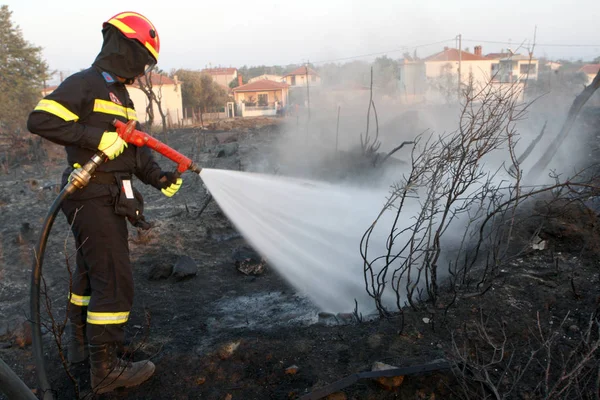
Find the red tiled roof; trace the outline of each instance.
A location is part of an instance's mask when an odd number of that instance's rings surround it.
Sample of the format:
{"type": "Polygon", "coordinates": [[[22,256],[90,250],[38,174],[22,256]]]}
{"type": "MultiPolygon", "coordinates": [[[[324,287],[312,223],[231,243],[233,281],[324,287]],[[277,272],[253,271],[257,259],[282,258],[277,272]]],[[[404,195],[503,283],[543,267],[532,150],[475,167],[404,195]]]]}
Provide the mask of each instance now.
{"type": "Polygon", "coordinates": [[[251,91],[272,90],[284,89],[289,87],[289,85],[285,83],[277,82],[269,80],[261,80],[243,85],[233,88],[233,92],[251,91]]]}
{"type": "Polygon", "coordinates": [[[235,68],[206,68],[208,69],[203,69],[201,72],[207,73],[211,75],[229,75],[233,74],[238,70],[235,68]]]}
{"type": "Polygon", "coordinates": [[[459,57],[461,61],[472,61],[489,60],[488,58],[464,51],[459,52],[459,50],[455,49],[446,49],[438,53],[428,57],[424,60],[425,62],[434,61],[459,61],[459,57]]]}
{"type": "Polygon", "coordinates": [[[600,69],[600,64],[587,64],[580,68],[578,72],[582,72],[589,75],[593,74],[597,74],[600,69]]]}
{"type": "Polygon", "coordinates": [[[488,53],[490,54],[486,54],[485,57],[491,59],[499,59],[508,58],[513,54],[509,53],[488,53]]]}
{"type": "MultiPolygon", "coordinates": [[[[306,75],[307,73],[307,68],[306,66],[302,66],[285,75],[285,76],[298,75],[306,75]]],[[[314,75],[318,76],[318,73],[314,70],[309,67],[308,70],[308,75],[314,75]]]]}

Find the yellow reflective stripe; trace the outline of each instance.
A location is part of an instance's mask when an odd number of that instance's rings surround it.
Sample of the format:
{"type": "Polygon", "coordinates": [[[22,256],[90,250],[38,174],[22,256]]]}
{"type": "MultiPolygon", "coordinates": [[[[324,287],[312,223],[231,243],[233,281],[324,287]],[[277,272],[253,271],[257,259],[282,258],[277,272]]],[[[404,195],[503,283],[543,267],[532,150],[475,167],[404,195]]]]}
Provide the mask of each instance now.
{"type": "Polygon", "coordinates": [[[145,42],[145,46],[149,51],[155,59],[156,60],[158,60],[158,54],[154,47],[149,43],[147,42],[145,42]]]}
{"type": "Polygon", "coordinates": [[[127,25],[121,21],[113,18],[107,22],[118,28],[121,32],[126,33],[135,33],[136,31],[131,28],[127,25]]]}
{"type": "Polygon", "coordinates": [[[88,306],[90,300],[90,296],[83,296],[72,293],[70,295],[70,302],[75,305],[80,306],[88,306]]]}
{"type": "Polygon", "coordinates": [[[125,107],[106,100],[95,99],[93,112],[96,112],[114,115],[123,117],[129,120],[137,120],[137,116],[135,110],[130,108],[125,107]]]}
{"type": "Polygon", "coordinates": [[[127,322],[130,312],[119,312],[115,313],[103,312],[93,312],[87,311],[87,322],[91,324],[103,325],[108,324],[122,324],[127,322]]]}
{"type": "Polygon", "coordinates": [[[59,117],[66,121],[76,121],[80,118],[78,116],[70,111],[58,102],[52,100],[42,99],[35,108],[36,111],[44,111],[59,117]]]}
{"type": "Polygon", "coordinates": [[[154,26],[151,22],[150,20],[140,14],[133,12],[124,12],[117,15],[116,18],[121,19],[131,16],[143,19],[144,20],[150,25],[154,28],[154,26]]]}

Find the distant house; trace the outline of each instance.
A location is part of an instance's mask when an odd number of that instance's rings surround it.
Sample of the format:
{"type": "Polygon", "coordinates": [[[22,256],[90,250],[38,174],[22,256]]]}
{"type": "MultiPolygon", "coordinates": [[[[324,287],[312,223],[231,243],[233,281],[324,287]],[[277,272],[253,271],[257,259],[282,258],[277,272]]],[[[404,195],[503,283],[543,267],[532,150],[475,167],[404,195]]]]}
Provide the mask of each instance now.
{"type": "Polygon", "coordinates": [[[532,57],[510,52],[492,53],[486,55],[487,58],[497,61],[496,62],[493,67],[492,74],[495,80],[505,83],[511,83],[526,80],[536,80],[538,77],[538,60],[532,57]]]}
{"type": "Polygon", "coordinates": [[[579,69],[578,72],[584,73],[587,77],[587,82],[588,84],[592,82],[595,77],[600,69],[600,64],[586,64],[579,69]]]}
{"type": "Polygon", "coordinates": [[[285,82],[291,87],[306,87],[308,78],[308,86],[319,86],[321,83],[321,79],[317,72],[310,68],[311,67],[302,66],[289,73],[284,76],[285,82]]]}
{"type": "MultiPolygon", "coordinates": [[[[151,77],[152,90],[161,102],[161,109],[166,114],[168,123],[171,126],[180,122],[183,117],[183,110],[182,93],[181,89],[182,83],[178,80],[176,75],[173,79],[165,75],[153,73],[151,77]]],[[[147,122],[147,107],[149,103],[148,96],[141,90],[137,81],[132,85],[128,85],[127,89],[131,98],[134,103],[138,120],[142,123],[147,122]]],[[[158,125],[162,124],[161,116],[156,103],[153,106],[154,117],[153,124],[158,125]]],[[[145,78],[141,78],[143,83],[145,78]]]]}
{"type": "Polygon", "coordinates": [[[262,80],[268,80],[278,82],[285,82],[285,80],[283,76],[271,74],[265,74],[252,78],[248,80],[248,83],[250,83],[262,80]]]}
{"type": "Polygon", "coordinates": [[[458,93],[460,68],[460,87],[465,88],[469,85],[477,88],[490,83],[498,90],[510,89],[510,85],[517,83],[522,87],[521,81],[525,79],[537,79],[537,60],[526,58],[520,55],[499,53],[483,56],[481,46],[475,46],[473,53],[462,50],[446,47],[441,51],[422,60],[403,60],[399,66],[398,88],[401,96],[400,100],[411,103],[427,100],[442,99],[449,99],[458,93]]]}
{"type": "Polygon", "coordinates": [[[225,88],[229,90],[229,85],[232,81],[238,77],[238,72],[236,68],[209,68],[207,69],[203,69],[201,72],[209,74],[213,79],[213,81],[225,88]]]}
{"type": "Polygon", "coordinates": [[[545,66],[551,70],[551,71],[555,71],[559,69],[562,65],[561,63],[552,61],[549,61],[545,63],[545,66]]]}
{"type": "Polygon", "coordinates": [[[490,80],[492,69],[492,65],[496,62],[483,56],[481,52],[481,46],[475,46],[475,52],[471,53],[466,51],[446,47],[443,51],[435,54],[424,59],[426,77],[429,79],[439,78],[449,74],[458,76],[458,70],[460,65],[461,82],[467,83],[472,77],[474,84],[486,83],[490,80]]]}
{"type": "Polygon", "coordinates": [[[238,112],[244,117],[249,116],[276,115],[278,108],[285,107],[287,104],[289,93],[289,85],[282,82],[277,82],[264,79],[233,88],[234,98],[238,108],[238,112]]]}

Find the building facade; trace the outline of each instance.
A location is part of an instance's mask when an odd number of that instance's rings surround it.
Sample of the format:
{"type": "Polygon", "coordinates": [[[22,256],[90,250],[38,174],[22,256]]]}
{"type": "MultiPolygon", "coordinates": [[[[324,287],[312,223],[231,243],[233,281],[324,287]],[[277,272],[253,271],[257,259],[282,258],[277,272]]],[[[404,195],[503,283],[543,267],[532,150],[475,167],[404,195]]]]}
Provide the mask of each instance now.
{"type": "Polygon", "coordinates": [[[236,68],[208,68],[201,71],[201,72],[205,73],[211,76],[216,83],[225,88],[229,91],[229,84],[238,77],[238,72],[236,68]]]}

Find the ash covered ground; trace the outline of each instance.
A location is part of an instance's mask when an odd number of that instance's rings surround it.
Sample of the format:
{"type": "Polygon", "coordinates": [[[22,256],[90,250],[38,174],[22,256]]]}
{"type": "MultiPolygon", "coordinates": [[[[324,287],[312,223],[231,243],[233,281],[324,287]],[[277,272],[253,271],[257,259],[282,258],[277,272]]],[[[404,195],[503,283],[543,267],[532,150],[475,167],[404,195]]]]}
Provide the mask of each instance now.
{"type": "MultiPolygon", "coordinates": [[[[484,295],[455,297],[444,290],[436,306],[417,311],[406,310],[402,316],[358,322],[350,315],[320,315],[318,310],[248,248],[247,244],[213,201],[200,213],[208,196],[199,177],[185,174],[182,190],[172,199],[166,199],[160,192],[139,183],[136,187],[145,195],[146,217],[155,225],[148,233],[130,229],[130,246],[137,292],[131,318],[127,326],[128,348],[134,359],[151,358],[157,367],[155,375],[141,386],[104,395],[108,399],[295,399],[349,375],[370,370],[375,361],[399,367],[430,362],[437,359],[457,360],[457,348],[468,338],[473,339],[480,323],[486,323],[494,340],[509,342],[514,359],[510,370],[524,361],[539,324],[545,332],[557,331],[566,345],[577,343],[586,328],[590,315],[598,312],[600,232],[596,212],[579,205],[572,205],[543,224],[524,224],[515,236],[526,242],[536,231],[546,242],[544,250],[531,249],[504,266],[484,295]]],[[[28,328],[30,272],[34,248],[45,213],[55,197],[57,180],[64,166],[60,151],[50,147],[44,159],[13,166],[0,179],[0,356],[31,389],[36,387],[35,370],[28,328]]],[[[249,127],[214,125],[211,130],[181,129],[157,137],[197,161],[203,167],[254,171],[258,163],[268,170],[275,140],[283,133],[279,120],[258,120],[249,127]]],[[[372,380],[362,380],[337,392],[338,399],[430,399],[465,398],[460,371],[443,371],[406,377],[401,385],[391,388],[372,380]]],[[[67,263],[74,264],[73,245],[69,229],[61,213],[52,231],[44,264],[44,280],[56,322],[63,322],[68,284],[67,263]]],[[[76,399],[75,386],[62,367],[52,334],[44,330],[47,370],[58,399],[76,399]]],[[[507,398],[530,398],[543,373],[543,365],[530,369],[507,398]]],[[[72,372],[80,387],[80,398],[91,398],[85,364],[72,372]]],[[[169,160],[159,160],[165,168],[171,168],[169,160]]],[[[597,113],[589,113],[591,127],[597,113]]]]}

